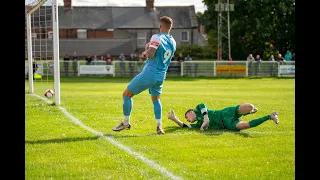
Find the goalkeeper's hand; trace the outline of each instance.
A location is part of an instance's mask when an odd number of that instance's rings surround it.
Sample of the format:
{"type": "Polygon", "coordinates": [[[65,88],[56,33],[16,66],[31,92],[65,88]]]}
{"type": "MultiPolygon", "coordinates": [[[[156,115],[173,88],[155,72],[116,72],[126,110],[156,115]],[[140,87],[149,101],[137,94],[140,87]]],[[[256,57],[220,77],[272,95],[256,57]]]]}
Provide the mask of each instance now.
{"type": "Polygon", "coordinates": [[[168,119],[173,120],[177,119],[176,118],[176,117],[174,112],[171,108],[168,113],[168,119]]]}
{"type": "Polygon", "coordinates": [[[204,118],[203,122],[200,128],[201,131],[207,130],[209,125],[209,120],[208,115],[205,115],[204,118]]]}

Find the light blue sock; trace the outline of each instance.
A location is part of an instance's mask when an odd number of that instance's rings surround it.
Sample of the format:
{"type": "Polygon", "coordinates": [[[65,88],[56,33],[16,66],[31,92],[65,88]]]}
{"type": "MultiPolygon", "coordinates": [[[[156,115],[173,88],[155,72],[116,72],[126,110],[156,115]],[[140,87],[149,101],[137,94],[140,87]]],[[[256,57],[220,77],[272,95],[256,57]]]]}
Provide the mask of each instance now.
{"type": "Polygon", "coordinates": [[[154,107],[154,111],[155,119],[157,120],[161,120],[162,118],[162,106],[160,100],[160,99],[157,100],[153,102],[154,107]]]}
{"type": "Polygon", "coordinates": [[[124,101],[123,106],[123,112],[124,116],[130,116],[132,109],[133,102],[131,97],[127,97],[123,96],[123,103],[124,101]]]}

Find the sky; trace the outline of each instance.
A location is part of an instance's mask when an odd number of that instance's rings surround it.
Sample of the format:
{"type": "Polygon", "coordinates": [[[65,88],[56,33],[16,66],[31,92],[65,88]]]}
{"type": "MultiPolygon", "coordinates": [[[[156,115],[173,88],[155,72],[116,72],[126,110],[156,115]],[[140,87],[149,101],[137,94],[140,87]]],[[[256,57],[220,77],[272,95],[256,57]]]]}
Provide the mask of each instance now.
{"type": "MultiPolygon", "coordinates": [[[[146,0],[72,0],[72,5],[77,6],[127,6],[145,6],[146,4],[146,0]]],[[[194,5],[196,13],[198,12],[202,12],[203,13],[206,8],[202,0],[154,0],[154,5],[157,6],[185,6],[194,5]]],[[[30,2],[34,2],[39,0],[25,0],[25,4],[29,4],[30,2]]],[[[63,5],[63,0],[57,0],[58,4],[59,5],[63,5]]]]}

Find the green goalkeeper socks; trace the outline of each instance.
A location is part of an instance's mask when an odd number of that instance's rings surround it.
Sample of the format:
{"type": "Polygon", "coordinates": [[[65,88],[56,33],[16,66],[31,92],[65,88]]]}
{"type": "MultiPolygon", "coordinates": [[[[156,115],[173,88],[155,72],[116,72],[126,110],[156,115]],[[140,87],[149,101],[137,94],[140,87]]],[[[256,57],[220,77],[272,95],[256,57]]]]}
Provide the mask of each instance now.
{"type": "Polygon", "coordinates": [[[270,115],[267,115],[256,119],[254,119],[250,121],[249,122],[250,127],[255,127],[261,124],[267,120],[271,119],[270,118],[270,115]]]}

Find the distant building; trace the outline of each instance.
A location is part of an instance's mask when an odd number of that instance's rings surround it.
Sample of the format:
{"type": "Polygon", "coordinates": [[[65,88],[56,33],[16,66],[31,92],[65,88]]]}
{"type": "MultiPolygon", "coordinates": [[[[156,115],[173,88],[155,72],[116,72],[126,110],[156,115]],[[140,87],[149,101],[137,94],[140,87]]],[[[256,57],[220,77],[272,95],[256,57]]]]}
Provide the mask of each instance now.
{"type": "MultiPolygon", "coordinates": [[[[178,45],[183,44],[197,44],[202,45],[206,38],[200,33],[194,5],[188,6],[154,6],[154,0],[146,0],[146,7],[125,7],[103,6],[71,6],[71,0],[64,0],[67,6],[58,7],[59,23],[59,40],[60,56],[77,52],[77,56],[85,56],[89,54],[96,55],[107,55],[105,54],[118,55],[121,53],[128,55],[132,52],[141,51],[154,33],[159,33],[159,21],[160,17],[166,15],[171,17],[174,21],[171,33],[175,39],[178,45]]],[[[52,41],[52,27],[46,26],[44,16],[37,18],[33,18],[32,22],[34,29],[33,37],[35,42],[40,44],[40,41],[52,41]]],[[[42,6],[39,10],[34,13],[34,17],[39,16],[39,12],[46,7],[42,6]]],[[[51,20],[51,15],[47,12],[47,21],[51,20]]]]}

